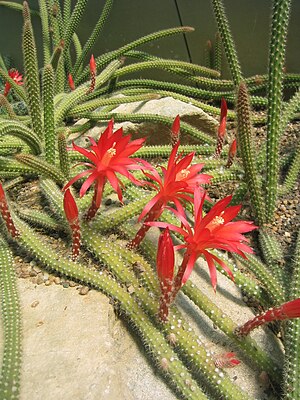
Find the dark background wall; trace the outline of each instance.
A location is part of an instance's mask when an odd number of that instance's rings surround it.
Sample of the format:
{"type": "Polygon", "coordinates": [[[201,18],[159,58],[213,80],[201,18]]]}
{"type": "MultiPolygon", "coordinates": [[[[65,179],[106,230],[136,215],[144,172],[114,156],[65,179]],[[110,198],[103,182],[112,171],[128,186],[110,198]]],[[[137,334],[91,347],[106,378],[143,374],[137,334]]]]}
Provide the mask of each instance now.
{"type": "MultiPolygon", "coordinates": [[[[210,0],[115,0],[109,20],[105,27],[102,37],[97,41],[93,54],[98,55],[106,51],[118,48],[126,43],[151,32],[182,24],[195,27],[195,32],[187,34],[186,41],[182,35],[170,37],[145,46],[144,49],[154,54],[170,58],[189,60],[193,62],[203,64],[204,60],[204,45],[208,39],[214,40],[216,27],[211,7],[210,0]]],[[[243,71],[245,76],[266,72],[267,67],[270,15],[272,0],[224,0],[228,17],[231,25],[243,71]]],[[[22,62],[21,47],[22,18],[20,13],[0,6],[0,54],[8,54],[13,58],[15,65],[21,69],[22,62]]],[[[288,41],[286,67],[288,72],[300,72],[300,59],[299,55],[300,29],[298,21],[300,13],[300,0],[293,0],[288,41]]],[[[102,10],[104,0],[90,0],[80,27],[78,31],[80,39],[84,43],[102,10]]],[[[35,33],[37,42],[41,44],[41,32],[38,19],[34,17],[35,33]]],[[[34,9],[38,9],[38,0],[29,0],[30,6],[34,9]]]]}

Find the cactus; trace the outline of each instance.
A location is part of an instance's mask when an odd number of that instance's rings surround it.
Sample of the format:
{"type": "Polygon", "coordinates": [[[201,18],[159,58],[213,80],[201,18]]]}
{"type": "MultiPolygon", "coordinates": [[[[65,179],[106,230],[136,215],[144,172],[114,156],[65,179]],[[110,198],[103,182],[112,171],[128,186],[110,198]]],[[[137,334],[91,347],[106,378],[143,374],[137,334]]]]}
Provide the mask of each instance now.
{"type": "Polygon", "coordinates": [[[265,218],[265,214],[263,198],[258,179],[258,172],[256,168],[253,143],[252,134],[251,115],[247,90],[246,85],[242,82],[239,86],[237,105],[237,112],[238,124],[237,128],[238,136],[238,141],[245,171],[245,176],[248,185],[251,198],[251,202],[255,213],[255,216],[259,225],[263,225],[265,218]]]}
{"type": "MultiPolygon", "coordinates": [[[[35,42],[33,30],[30,19],[25,18],[24,26],[23,31],[23,49],[24,65],[26,80],[25,85],[27,96],[29,111],[32,121],[33,130],[37,136],[41,139],[44,137],[42,120],[41,103],[40,89],[38,71],[38,67],[36,47],[35,42]]],[[[24,2],[24,11],[28,6],[27,2],[24,2]]]]}
{"type": "Polygon", "coordinates": [[[22,351],[22,338],[21,315],[19,296],[13,262],[13,256],[5,240],[1,237],[0,242],[0,253],[1,267],[0,282],[1,304],[1,313],[4,336],[4,344],[1,369],[0,374],[0,397],[3,399],[18,399],[20,394],[21,357],[22,351]]]}
{"type": "Polygon", "coordinates": [[[273,7],[270,44],[269,65],[268,94],[268,110],[267,114],[268,118],[267,127],[268,127],[267,138],[267,172],[266,181],[267,185],[266,208],[267,223],[271,221],[274,213],[277,196],[277,190],[279,171],[279,145],[280,127],[282,103],[282,90],[283,86],[282,82],[285,57],[285,50],[291,0],[274,0],[273,7]]]}

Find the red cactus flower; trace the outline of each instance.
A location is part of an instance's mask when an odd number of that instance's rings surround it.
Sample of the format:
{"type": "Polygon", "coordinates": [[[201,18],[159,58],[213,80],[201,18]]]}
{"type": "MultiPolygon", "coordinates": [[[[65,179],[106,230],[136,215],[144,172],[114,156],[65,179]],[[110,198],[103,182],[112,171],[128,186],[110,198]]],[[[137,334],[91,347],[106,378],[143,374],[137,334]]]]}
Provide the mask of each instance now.
{"type": "Polygon", "coordinates": [[[236,335],[242,337],[248,335],[251,331],[257,327],[269,322],[280,320],[292,319],[300,317],[300,298],[287,302],[278,307],[272,308],[261,314],[246,322],[243,326],[239,327],[235,330],[236,335]]]}
{"type": "Polygon", "coordinates": [[[91,79],[90,88],[88,90],[87,94],[93,92],[95,88],[96,80],[96,74],[97,72],[96,67],[96,63],[93,55],[91,55],[90,62],[89,64],[90,68],[91,79]]]}
{"type": "Polygon", "coordinates": [[[17,237],[19,234],[19,232],[15,226],[11,217],[11,215],[8,206],[4,190],[2,185],[0,182],[0,212],[5,223],[7,227],[7,229],[10,233],[12,237],[17,237]]]}
{"type": "Polygon", "coordinates": [[[226,167],[227,168],[229,168],[233,163],[237,150],[237,143],[236,139],[234,139],[231,144],[229,149],[227,162],[226,167]]]}
{"type": "Polygon", "coordinates": [[[160,302],[159,319],[164,322],[167,318],[170,304],[170,300],[173,288],[174,266],[175,259],[174,254],[174,248],[172,240],[168,228],[163,231],[163,232],[160,236],[158,244],[157,259],[157,272],[160,283],[161,293],[160,302]]]}
{"type": "MultiPolygon", "coordinates": [[[[15,69],[11,69],[8,71],[9,77],[13,79],[16,84],[21,86],[22,84],[23,86],[22,75],[15,69]]],[[[4,96],[7,96],[11,88],[11,84],[8,82],[5,83],[4,92],[4,96]]]]}
{"type": "Polygon", "coordinates": [[[69,73],[68,78],[68,82],[69,86],[72,91],[75,90],[75,84],[72,76],[71,73],[69,73]]]}
{"type": "Polygon", "coordinates": [[[64,194],[64,200],[63,202],[65,214],[71,228],[72,232],[72,260],[75,261],[79,254],[80,246],[80,240],[81,234],[80,236],[79,216],[78,209],[75,201],[69,189],[67,189],[64,194]]]}
{"type": "Polygon", "coordinates": [[[159,222],[150,222],[147,224],[171,229],[178,232],[183,236],[185,243],[176,247],[177,249],[182,248],[186,248],[182,264],[179,269],[174,281],[173,299],[188,279],[192,271],[197,258],[201,255],[206,259],[209,269],[212,286],[216,292],[217,280],[216,263],[220,265],[229,275],[233,279],[232,273],[223,261],[208,250],[213,249],[218,249],[236,253],[246,258],[245,253],[253,253],[253,251],[248,245],[243,243],[248,241],[242,233],[248,232],[257,228],[249,221],[241,221],[231,222],[235,218],[240,210],[241,206],[228,206],[233,196],[229,196],[217,202],[204,217],[202,209],[205,197],[200,188],[196,187],[194,195],[194,226],[191,227],[183,214],[173,209],[173,211],[181,221],[182,226],[180,227],[171,224],[159,222]]]}
{"type": "Polygon", "coordinates": [[[178,142],[180,138],[180,117],[181,116],[177,115],[174,120],[171,131],[171,142],[173,148],[178,142]]]}
{"type": "Polygon", "coordinates": [[[75,182],[85,176],[89,176],[80,189],[80,198],[85,194],[92,184],[96,184],[92,204],[86,215],[86,219],[89,220],[94,217],[101,204],[103,189],[106,182],[108,181],[117,193],[120,201],[122,202],[122,193],[120,187],[121,183],[116,173],[123,175],[136,184],[140,184],[128,170],[140,170],[149,166],[146,162],[137,158],[128,158],[134,153],[141,148],[145,140],[144,138],[134,140],[130,142],[131,135],[124,136],[122,127],[113,133],[113,119],[108,124],[108,126],[96,143],[93,138],[89,138],[92,145],[87,149],[78,146],[73,143],[73,149],[88,158],[91,162],[83,162],[79,164],[89,167],[88,169],[80,173],[70,180],[64,188],[65,191],[68,188],[75,182]],[[142,165],[138,165],[139,161],[142,165]]]}
{"type": "Polygon", "coordinates": [[[90,66],[90,70],[91,74],[96,74],[96,63],[94,57],[94,56],[92,53],[89,64],[90,66]]]}
{"type": "Polygon", "coordinates": [[[227,105],[226,101],[223,97],[221,100],[221,109],[220,122],[218,130],[217,145],[215,152],[215,158],[217,158],[220,156],[222,149],[225,137],[226,130],[227,112],[227,105]]]}
{"type": "MultiPolygon", "coordinates": [[[[198,164],[190,165],[194,156],[193,152],[184,157],[176,156],[180,142],[178,142],[173,148],[169,158],[167,168],[161,167],[163,175],[162,178],[153,167],[150,173],[144,173],[148,178],[153,181],[149,183],[158,193],[147,203],[139,217],[140,222],[146,216],[145,222],[154,221],[158,219],[169,202],[174,203],[178,211],[184,214],[182,201],[193,202],[193,194],[195,187],[209,182],[212,176],[205,174],[199,174],[204,164],[198,164]]],[[[144,237],[150,226],[144,224],[140,229],[133,240],[130,242],[129,247],[137,247],[144,237]]],[[[200,188],[199,190],[204,190],[200,188]]]]}
{"type": "Polygon", "coordinates": [[[213,356],[214,362],[216,367],[219,368],[232,368],[240,364],[242,362],[241,361],[237,359],[235,353],[233,352],[228,352],[226,353],[218,354],[213,356]]]}

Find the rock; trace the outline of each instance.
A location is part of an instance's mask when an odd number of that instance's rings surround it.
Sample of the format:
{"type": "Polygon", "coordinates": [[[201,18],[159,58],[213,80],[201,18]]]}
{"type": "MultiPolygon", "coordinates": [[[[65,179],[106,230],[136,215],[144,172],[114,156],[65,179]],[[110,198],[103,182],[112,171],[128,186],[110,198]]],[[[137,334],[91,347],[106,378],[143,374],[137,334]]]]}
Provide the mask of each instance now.
{"type": "MultiPolygon", "coordinates": [[[[139,102],[123,104],[111,111],[112,113],[118,113],[155,114],[174,118],[178,115],[180,115],[181,120],[188,123],[202,131],[215,136],[218,125],[218,121],[202,110],[194,105],[185,103],[179,100],[175,100],[171,96],[159,99],[151,100],[147,102],[139,102]]],[[[117,129],[122,127],[125,133],[133,134],[135,138],[140,136],[149,138],[148,142],[152,144],[170,144],[170,129],[166,126],[162,124],[146,122],[140,124],[136,124],[126,121],[122,123],[115,123],[114,128],[117,129]]],[[[99,135],[106,127],[108,123],[99,123],[93,128],[83,135],[79,133],[74,133],[68,136],[68,140],[69,146],[74,141],[78,146],[87,147],[89,144],[88,136],[93,137],[96,141],[99,137],[99,135]]],[[[83,124],[87,120],[81,119],[75,124],[83,124]]],[[[184,143],[186,142],[183,136],[180,142],[184,143]]],[[[191,142],[190,137],[188,142],[191,142]]]]}

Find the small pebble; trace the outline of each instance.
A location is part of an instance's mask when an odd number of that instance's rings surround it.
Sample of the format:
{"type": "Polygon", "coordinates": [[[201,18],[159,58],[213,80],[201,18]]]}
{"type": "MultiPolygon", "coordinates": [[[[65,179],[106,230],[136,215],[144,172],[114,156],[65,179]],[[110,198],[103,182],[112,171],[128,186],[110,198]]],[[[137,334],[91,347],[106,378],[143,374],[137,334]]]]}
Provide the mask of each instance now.
{"type": "Polygon", "coordinates": [[[86,286],[82,286],[79,290],[79,294],[82,295],[87,295],[89,291],[89,288],[86,286]]]}
{"type": "Polygon", "coordinates": [[[55,285],[56,284],[60,284],[61,280],[60,277],[55,277],[54,280],[55,285]]]}
{"type": "Polygon", "coordinates": [[[38,306],[39,302],[37,299],[36,301],[34,301],[31,305],[32,308],[36,308],[38,306]]]}

